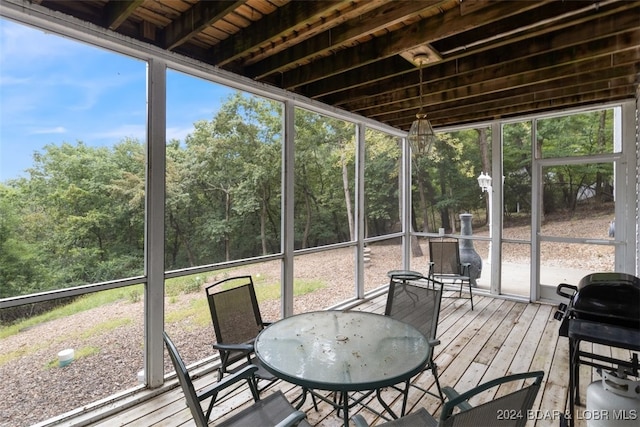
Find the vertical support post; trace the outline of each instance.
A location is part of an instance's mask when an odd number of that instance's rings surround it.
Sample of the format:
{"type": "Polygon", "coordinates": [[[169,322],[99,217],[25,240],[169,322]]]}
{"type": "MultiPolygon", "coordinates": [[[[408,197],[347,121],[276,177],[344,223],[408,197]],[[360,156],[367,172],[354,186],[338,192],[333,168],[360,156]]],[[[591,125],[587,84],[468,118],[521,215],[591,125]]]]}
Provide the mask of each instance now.
{"type": "Polygon", "coordinates": [[[281,268],[281,313],[282,317],[288,317],[294,313],[293,301],[294,291],[294,202],[295,132],[295,105],[289,101],[284,101],[284,135],[282,155],[282,182],[283,182],[281,206],[282,216],[281,220],[282,240],[282,248],[283,256],[281,268]]]}
{"type": "Polygon", "coordinates": [[[531,264],[531,270],[530,275],[531,279],[530,288],[530,301],[538,301],[541,292],[540,285],[540,239],[539,237],[541,228],[542,206],[542,168],[537,153],[537,119],[532,119],[531,141],[532,175],[531,201],[532,211],[531,216],[532,220],[531,229],[531,264]]]}
{"type": "Polygon", "coordinates": [[[411,270],[410,262],[411,258],[411,248],[412,230],[411,214],[413,210],[411,194],[411,181],[412,175],[411,164],[412,166],[410,145],[406,137],[402,139],[402,152],[401,175],[402,179],[401,198],[401,209],[400,216],[402,219],[402,228],[403,232],[402,245],[402,265],[404,270],[411,270]]]}
{"type": "Polygon", "coordinates": [[[165,232],[164,228],[165,206],[166,132],[166,64],[161,60],[152,59],[148,60],[147,78],[147,147],[146,170],[146,198],[145,215],[146,219],[145,236],[145,271],[147,279],[145,290],[144,307],[144,348],[145,382],[151,388],[159,387],[164,381],[163,341],[164,319],[164,244],[165,232]]]}
{"type": "Polygon", "coordinates": [[[365,234],[364,205],[364,185],[365,149],[366,127],[364,124],[356,124],[356,147],[355,180],[356,184],[355,227],[355,236],[357,244],[355,254],[355,294],[358,299],[364,298],[364,281],[365,277],[364,270],[364,244],[365,234]]]}
{"type": "Polygon", "coordinates": [[[623,132],[623,140],[630,143],[624,145],[630,147],[629,153],[624,155],[632,161],[629,167],[631,177],[635,169],[635,186],[635,190],[628,189],[629,205],[628,210],[625,210],[625,220],[631,218],[635,218],[634,246],[626,251],[625,259],[630,261],[635,259],[635,275],[640,277],[640,234],[640,192],[640,118],[638,114],[640,110],[640,76],[636,75],[636,96],[634,102],[625,103],[623,107],[623,126],[627,130],[623,132]],[[635,207],[632,203],[635,198],[635,207]]]}
{"type": "Polygon", "coordinates": [[[637,126],[640,125],[640,120],[636,108],[640,101],[640,84],[637,88],[637,96],[636,101],[624,102],[621,107],[614,109],[614,143],[620,146],[623,158],[614,162],[615,216],[615,270],[638,276],[640,275],[640,209],[640,200],[638,196],[640,188],[640,131],[637,126]]]}
{"type": "Polygon", "coordinates": [[[502,246],[502,238],[503,222],[504,202],[503,179],[502,144],[503,136],[501,122],[493,121],[491,128],[491,140],[492,146],[491,173],[493,177],[489,201],[490,235],[491,240],[489,254],[489,260],[491,267],[491,279],[490,292],[493,294],[501,294],[502,246]]]}

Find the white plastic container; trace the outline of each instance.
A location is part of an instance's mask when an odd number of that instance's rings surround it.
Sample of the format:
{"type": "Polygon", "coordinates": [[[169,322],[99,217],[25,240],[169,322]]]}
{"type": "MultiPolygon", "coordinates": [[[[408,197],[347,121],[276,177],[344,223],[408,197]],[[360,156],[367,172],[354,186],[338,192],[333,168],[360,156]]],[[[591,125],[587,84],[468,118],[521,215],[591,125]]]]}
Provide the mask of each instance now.
{"type": "Polygon", "coordinates": [[[74,349],[66,349],[59,352],[58,355],[59,366],[62,367],[69,365],[74,359],[74,349]]]}
{"type": "Polygon", "coordinates": [[[604,372],[601,380],[591,383],[587,389],[586,410],[581,414],[576,414],[587,420],[587,427],[637,427],[640,423],[640,381],[632,381],[623,376],[619,376],[612,372],[604,372]]]}

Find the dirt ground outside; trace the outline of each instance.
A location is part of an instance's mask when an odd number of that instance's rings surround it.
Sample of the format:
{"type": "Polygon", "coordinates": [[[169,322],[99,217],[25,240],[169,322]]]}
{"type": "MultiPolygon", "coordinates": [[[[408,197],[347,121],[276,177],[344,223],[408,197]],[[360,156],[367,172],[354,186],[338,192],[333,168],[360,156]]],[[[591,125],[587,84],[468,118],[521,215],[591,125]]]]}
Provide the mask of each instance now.
{"type": "MultiPolygon", "coordinates": [[[[36,326],[0,341],[0,426],[18,427],[31,425],[138,385],[136,376],[143,365],[143,301],[124,300],[119,302],[80,313],[36,326]],[[58,367],[57,352],[67,348],[76,348],[76,361],[65,367],[58,367]]],[[[353,249],[348,249],[304,255],[296,258],[294,276],[324,282],[323,288],[295,299],[295,312],[321,309],[353,296],[353,249]]],[[[206,306],[201,305],[205,293],[197,292],[167,298],[166,328],[188,364],[212,355],[213,327],[204,319],[210,319],[206,306]],[[184,313],[178,317],[171,315],[172,311],[184,313]]],[[[552,265],[579,264],[594,271],[609,271],[614,264],[610,247],[590,246],[583,253],[576,252],[575,245],[554,245],[548,247],[553,253],[542,255],[552,265]]],[[[545,225],[545,233],[559,235],[590,233],[590,237],[606,238],[611,215],[604,214],[583,218],[568,218],[545,225]]],[[[372,261],[365,272],[379,286],[386,284],[388,267],[402,264],[398,245],[372,245],[372,261]]],[[[279,281],[280,267],[278,262],[246,267],[243,271],[263,281],[279,281]]],[[[280,310],[279,301],[261,302],[261,312],[265,320],[278,319],[280,310]]],[[[529,239],[530,229],[526,225],[508,228],[504,233],[511,238],[529,239]]],[[[503,253],[504,262],[517,262],[527,257],[512,245],[504,245],[515,250],[503,253]]],[[[486,247],[477,244],[481,257],[486,258],[486,247]]],[[[170,372],[172,368],[167,356],[165,360],[165,371],[170,372]]],[[[220,278],[212,274],[206,278],[210,282],[220,278]]],[[[426,242],[422,242],[423,253],[427,253],[426,242]]],[[[476,231],[481,235],[488,230],[480,228],[476,231]]]]}

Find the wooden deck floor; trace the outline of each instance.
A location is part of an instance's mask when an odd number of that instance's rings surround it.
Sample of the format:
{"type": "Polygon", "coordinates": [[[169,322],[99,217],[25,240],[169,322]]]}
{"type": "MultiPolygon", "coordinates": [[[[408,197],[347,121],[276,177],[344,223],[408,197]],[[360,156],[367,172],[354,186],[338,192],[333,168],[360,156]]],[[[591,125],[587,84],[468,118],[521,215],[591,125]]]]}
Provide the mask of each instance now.
{"type": "MultiPolygon", "coordinates": [[[[568,343],[566,338],[558,336],[559,322],[553,318],[556,306],[544,304],[529,304],[482,296],[474,297],[475,309],[471,312],[468,300],[445,298],[442,303],[438,334],[441,341],[435,352],[441,386],[452,386],[459,390],[466,390],[490,379],[512,373],[537,370],[543,370],[545,374],[543,387],[534,405],[535,417],[528,422],[528,426],[559,426],[559,413],[565,411],[568,376],[568,343]]],[[[179,386],[91,426],[194,426],[179,386]]],[[[241,388],[220,399],[212,416],[212,420],[221,419],[227,414],[251,402],[248,390],[241,388]]],[[[308,400],[302,408],[308,415],[308,420],[312,425],[325,427],[341,425],[341,421],[327,404],[322,404],[317,412],[308,400]]],[[[409,410],[423,405],[431,413],[437,416],[440,410],[439,401],[412,388],[409,397],[409,410]]],[[[383,313],[385,294],[352,309],[383,313]]],[[[281,381],[271,387],[275,390],[282,390],[291,401],[301,393],[298,388],[281,381]]],[[[599,377],[588,367],[582,366],[581,373],[582,396],[586,396],[586,385],[599,377]]],[[[435,390],[432,374],[426,372],[414,379],[414,383],[428,389],[435,390]]],[[[215,380],[215,374],[210,374],[196,380],[196,387],[201,387],[215,380]]],[[[359,410],[372,425],[381,421],[376,415],[365,409],[359,410]]],[[[369,403],[371,407],[381,410],[379,403],[373,398],[369,403]]],[[[602,347],[592,350],[607,353],[613,350],[602,347]]],[[[391,408],[398,409],[400,402],[397,398],[391,408]]],[[[587,425],[584,420],[578,419],[577,426],[587,425]]],[[[389,389],[386,396],[393,401],[393,395],[389,389]]],[[[616,356],[629,357],[629,351],[616,356]]]]}

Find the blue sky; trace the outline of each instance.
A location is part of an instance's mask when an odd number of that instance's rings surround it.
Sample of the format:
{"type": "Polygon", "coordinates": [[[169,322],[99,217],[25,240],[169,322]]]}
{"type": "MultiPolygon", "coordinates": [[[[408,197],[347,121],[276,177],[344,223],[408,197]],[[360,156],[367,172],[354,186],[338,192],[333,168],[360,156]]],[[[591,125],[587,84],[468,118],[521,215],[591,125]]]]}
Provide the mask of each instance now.
{"type": "MultiPolygon", "coordinates": [[[[47,144],[75,143],[81,141],[90,146],[107,146],[115,144],[128,137],[144,141],[146,130],[146,66],[144,62],[9,21],[0,18],[0,181],[27,175],[23,171],[32,165],[33,153],[41,150],[47,144]]],[[[210,120],[232,91],[228,88],[170,70],[167,79],[167,139],[183,139],[192,130],[194,121],[204,119],[210,120]]]]}

